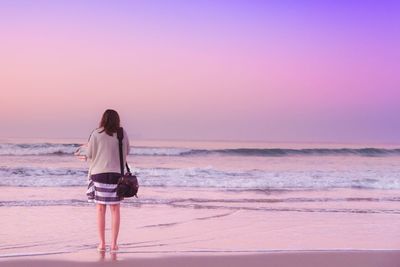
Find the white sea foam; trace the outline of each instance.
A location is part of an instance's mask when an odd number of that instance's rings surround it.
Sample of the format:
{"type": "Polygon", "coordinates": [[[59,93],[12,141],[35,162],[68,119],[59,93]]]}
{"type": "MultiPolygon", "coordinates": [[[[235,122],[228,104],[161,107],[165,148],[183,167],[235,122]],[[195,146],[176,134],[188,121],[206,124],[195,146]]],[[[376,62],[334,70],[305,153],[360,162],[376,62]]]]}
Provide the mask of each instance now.
{"type": "Polygon", "coordinates": [[[30,155],[48,155],[52,154],[56,155],[73,154],[80,145],[78,144],[59,144],[45,143],[23,144],[18,144],[4,143],[0,145],[0,155],[15,155],[19,156],[30,155]]]}
{"type": "MultiPolygon", "coordinates": [[[[224,189],[299,189],[338,188],[357,188],[400,189],[400,173],[397,167],[399,149],[360,148],[354,149],[331,149],[315,148],[309,149],[237,148],[231,149],[211,148],[203,149],[169,146],[161,147],[142,147],[132,147],[129,159],[139,163],[140,167],[136,169],[142,186],[164,186],[218,188],[224,189]],[[146,162],[145,167],[140,166],[141,162],[146,162]]],[[[0,167],[0,185],[7,186],[74,186],[85,185],[87,177],[87,165],[77,161],[72,155],[81,144],[67,143],[62,144],[52,143],[39,143],[21,144],[1,143],[0,148],[0,155],[2,159],[0,167]]]]}
{"type": "MultiPolygon", "coordinates": [[[[216,188],[225,189],[312,189],[335,188],[356,188],[391,189],[400,189],[400,173],[392,171],[383,172],[378,174],[373,172],[355,172],[310,171],[306,172],[292,171],[276,171],[254,170],[229,171],[216,169],[210,166],[203,168],[138,168],[133,170],[138,174],[141,186],[182,187],[216,188]]],[[[50,168],[28,168],[22,167],[16,168],[0,167],[0,185],[5,186],[81,186],[86,185],[86,177],[87,173],[86,169],[50,168]]]]}
{"type": "Polygon", "coordinates": [[[174,148],[168,147],[164,148],[154,147],[132,147],[132,152],[130,153],[134,155],[149,156],[179,156],[187,154],[194,150],[191,149],[183,148],[174,148]]]}

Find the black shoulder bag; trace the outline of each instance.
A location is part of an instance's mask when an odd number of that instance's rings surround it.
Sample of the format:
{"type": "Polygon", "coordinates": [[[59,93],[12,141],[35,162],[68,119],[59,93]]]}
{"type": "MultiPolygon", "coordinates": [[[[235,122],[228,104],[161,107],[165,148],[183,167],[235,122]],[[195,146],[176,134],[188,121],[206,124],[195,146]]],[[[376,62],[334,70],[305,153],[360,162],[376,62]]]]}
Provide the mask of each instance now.
{"type": "Polygon", "coordinates": [[[123,133],[123,129],[122,127],[118,129],[117,134],[119,145],[119,155],[120,161],[121,177],[118,181],[117,190],[117,196],[123,198],[127,198],[135,196],[137,197],[137,193],[139,188],[139,185],[137,177],[131,173],[127,163],[125,164],[127,169],[127,173],[124,174],[123,150],[123,143],[122,141],[124,136],[123,133]]]}

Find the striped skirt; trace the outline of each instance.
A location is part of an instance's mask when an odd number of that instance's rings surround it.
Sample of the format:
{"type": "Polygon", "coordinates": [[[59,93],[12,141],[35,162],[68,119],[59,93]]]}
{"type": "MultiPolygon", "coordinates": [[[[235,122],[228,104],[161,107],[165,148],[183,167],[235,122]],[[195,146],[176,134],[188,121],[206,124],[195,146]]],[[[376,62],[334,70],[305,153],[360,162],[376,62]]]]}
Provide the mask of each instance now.
{"type": "Polygon", "coordinates": [[[123,198],[118,197],[116,193],[117,186],[118,180],[122,175],[119,173],[102,173],[98,174],[91,175],[89,180],[88,187],[86,194],[89,202],[92,202],[102,204],[119,204],[123,198]]]}

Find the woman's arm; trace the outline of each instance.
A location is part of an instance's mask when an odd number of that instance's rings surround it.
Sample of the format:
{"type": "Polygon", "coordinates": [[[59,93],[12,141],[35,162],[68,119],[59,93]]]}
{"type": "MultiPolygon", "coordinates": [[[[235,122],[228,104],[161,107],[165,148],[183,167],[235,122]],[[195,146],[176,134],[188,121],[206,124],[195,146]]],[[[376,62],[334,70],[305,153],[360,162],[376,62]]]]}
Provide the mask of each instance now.
{"type": "Polygon", "coordinates": [[[94,155],[95,147],[96,139],[95,141],[95,136],[93,134],[94,130],[90,136],[87,147],[86,156],[88,159],[92,159],[94,155]]]}
{"type": "Polygon", "coordinates": [[[130,145],[129,138],[125,130],[124,131],[124,141],[126,149],[126,155],[129,155],[130,151],[130,145]]]}

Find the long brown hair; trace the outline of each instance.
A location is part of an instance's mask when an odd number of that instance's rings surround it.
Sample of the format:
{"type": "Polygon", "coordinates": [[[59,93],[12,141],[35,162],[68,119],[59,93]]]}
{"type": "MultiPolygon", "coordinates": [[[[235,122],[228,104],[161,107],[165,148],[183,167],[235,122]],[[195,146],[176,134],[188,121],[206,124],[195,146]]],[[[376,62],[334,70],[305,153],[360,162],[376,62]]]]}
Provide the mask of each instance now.
{"type": "Polygon", "coordinates": [[[106,132],[108,135],[113,136],[113,133],[117,132],[117,131],[120,127],[120,118],[118,114],[115,110],[109,109],[107,109],[103,114],[101,121],[99,126],[105,128],[99,133],[104,132],[106,132]]]}

